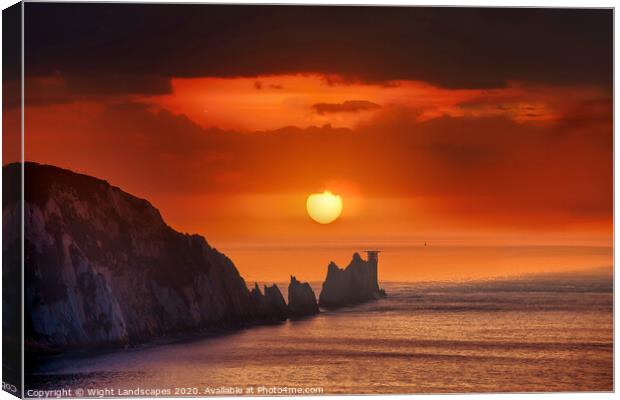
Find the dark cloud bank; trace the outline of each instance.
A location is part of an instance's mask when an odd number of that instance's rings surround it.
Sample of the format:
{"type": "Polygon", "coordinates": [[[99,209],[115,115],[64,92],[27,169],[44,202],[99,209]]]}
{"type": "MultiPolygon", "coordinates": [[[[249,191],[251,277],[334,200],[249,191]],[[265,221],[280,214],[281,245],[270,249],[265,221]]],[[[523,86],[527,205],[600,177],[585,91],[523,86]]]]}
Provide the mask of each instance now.
{"type": "Polygon", "coordinates": [[[365,111],[376,110],[382,107],[375,103],[365,100],[349,100],[342,103],[316,103],[311,107],[319,114],[342,113],[356,113],[361,111],[365,111]]]}
{"type": "Polygon", "coordinates": [[[489,88],[505,86],[507,79],[549,84],[595,84],[611,89],[613,10],[589,9],[514,9],[394,7],[346,7],[126,4],[27,3],[25,7],[26,73],[30,76],[61,74],[77,92],[114,93],[164,93],[170,90],[168,78],[206,76],[229,77],[308,72],[342,75],[346,80],[382,83],[400,79],[422,80],[445,88],[489,88]]]}

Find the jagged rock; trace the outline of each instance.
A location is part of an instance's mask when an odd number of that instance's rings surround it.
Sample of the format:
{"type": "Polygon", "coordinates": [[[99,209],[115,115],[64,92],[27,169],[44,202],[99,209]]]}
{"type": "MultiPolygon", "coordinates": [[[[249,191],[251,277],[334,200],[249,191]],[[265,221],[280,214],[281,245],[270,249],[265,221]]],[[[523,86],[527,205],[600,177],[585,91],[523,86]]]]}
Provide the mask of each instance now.
{"type": "Polygon", "coordinates": [[[289,312],[288,307],[286,303],[280,290],[276,284],[271,285],[273,286],[264,286],[264,295],[269,308],[270,315],[281,320],[285,320],[288,316],[289,312]]]}
{"type": "Polygon", "coordinates": [[[339,268],[333,261],[328,266],[328,272],[319,297],[319,306],[327,308],[333,308],[356,304],[370,300],[377,299],[386,295],[384,290],[379,288],[378,283],[377,271],[378,265],[378,252],[372,251],[368,251],[368,260],[363,260],[357,252],[353,254],[352,262],[343,270],[339,268]]]}
{"type": "Polygon", "coordinates": [[[266,303],[264,299],[264,296],[260,290],[257,282],[254,287],[250,292],[250,297],[253,315],[260,319],[266,319],[267,315],[266,309],[266,303]]]}
{"type": "Polygon", "coordinates": [[[265,285],[264,290],[264,294],[261,292],[257,283],[255,283],[255,287],[251,290],[250,295],[253,309],[258,321],[267,322],[273,322],[284,321],[288,316],[288,308],[278,287],[274,284],[273,286],[269,287],[265,285]]]}
{"type": "Polygon", "coordinates": [[[301,283],[293,276],[291,276],[291,280],[288,289],[288,305],[291,316],[298,317],[312,315],[319,313],[319,308],[316,297],[311,287],[308,282],[301,283]]]}
{"type": "MultiPolygon", "coordinates": [[[[52,347],[62,349],[96,345],[125,345],[173,335],[195,333],[219,327],[236,326],[264,318],[281,318],[283,299],[277,288],[268,290],[266,298],[275,314],[254,315],[252,301],[246,284],[230,259],[209,245],[202,236],[179,233],[165,224],[159,212],[147,201],[130,195],[102,180],[51,166],[26,163],[24,218],[25,222],[25,342],[35,347],[52,347]]],[[[10,224],[21,219],[19,196],[8,196],[3,203],[3,220],[10,224]]],[[[20,163],[2,167],[6,179],[19,179],[20,163]]],[[[5,236],[6,243],[18,242],[19,238],[5,236]]],[[[3,258],[10,257],[9,249],[3,245],[3,258]]],[[[19,231],[13,229],[8,234],[18,235],[19,231]]]]}

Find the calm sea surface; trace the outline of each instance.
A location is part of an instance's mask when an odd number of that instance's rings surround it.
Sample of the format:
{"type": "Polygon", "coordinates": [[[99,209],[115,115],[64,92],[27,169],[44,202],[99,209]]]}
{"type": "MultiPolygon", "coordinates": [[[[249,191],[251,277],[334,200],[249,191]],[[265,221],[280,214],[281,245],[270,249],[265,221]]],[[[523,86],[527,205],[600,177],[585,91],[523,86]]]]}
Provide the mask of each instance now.
{"type": "Polygon", "coordinates": [[[213,394],[223,387],[250,388],[271,387],[322,388],[324,394],[355,393],[405,393],[531,391],[613,391],[613,296],[611,278],[571,277],[544,278],[468,283],[384,283],[389,298],[337,311],[326,311],[315,317],[274,326],[255,327],[214,338],[200,339],[121,350],[94,356],[67,356],[52,358],[38,366],[27,389],[56,388],[83,389],[110,388],[116,396],[124,389],[151,388],[169,389],[184,388],[185,394],[213,394]]]}

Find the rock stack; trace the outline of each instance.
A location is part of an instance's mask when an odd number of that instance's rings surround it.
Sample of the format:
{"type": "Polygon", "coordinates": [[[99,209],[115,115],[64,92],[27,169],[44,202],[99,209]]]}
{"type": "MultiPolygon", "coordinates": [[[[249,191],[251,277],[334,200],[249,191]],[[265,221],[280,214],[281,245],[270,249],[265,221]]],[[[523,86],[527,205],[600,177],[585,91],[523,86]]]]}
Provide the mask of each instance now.
{"type": "Polygon", "coordinates": [[[317,314],[319,313],[319,307],[317,303],[316,297],[311,287],[308,282],[301,283],[292,275],[288,289],[288,300],[289,312],[291,317],[299,317],[317,314]]]}
{"type": "Polygon", "coordinates": [[[253,312],[259,322],[277,322],[286,320],[288,316],[288,309],[283,297],[279,289],[275,283],[272,287],[264,286],[264,295],[260,290],[258,284],[256,283],[250,294],[253,312]]]}
{"type": "Polygon", "coordinates": [[[368,259],[364,261],[357,252],[353,254],[353,258],[349,264],[345,269],[341,269],[332,261],[328,266],[328,272],[319,297],[319,306],[327,308],[334,308],[352,305],[379,298],[386,296],[385,291],[379,288],[377,275],[378,261],[378,251],[368,251],[368,259]]]}

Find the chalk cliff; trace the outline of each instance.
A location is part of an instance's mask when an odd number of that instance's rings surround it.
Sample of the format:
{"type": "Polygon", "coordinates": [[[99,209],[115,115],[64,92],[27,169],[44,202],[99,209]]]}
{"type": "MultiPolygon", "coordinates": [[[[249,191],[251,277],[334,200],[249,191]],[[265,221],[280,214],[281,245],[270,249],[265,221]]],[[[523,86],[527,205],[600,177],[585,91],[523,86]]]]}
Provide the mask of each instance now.
{"type": "MultiPolygon", "coordinates": [[[[266,320],[282,319],[284,299],[276,286],[266,291],[266,299],[275,306],[260,313],[243,279],[230,259],[209,245],[202,236],[179,233],[166,224],[158,211],[147,201],[128,194],[102,180],[51,166],[25,163],[25,183],[25,341],[32,348],[46,347],[60,349],[98,345],[125,345],[173,335],[186,334],[266,320]]],[[[19,220],[19,203],[17,195],[2,204],[4,221],[19,220]]],[[[5,177],[19,176],[19,163],[3,167],[5,177]]]]}
{"type": "Polygon", "coordinates": [[[316,297],[311,287],[308,282],[301,283],[292,275],[288,289],[288,304],[290,315],[294,317],[299,317],[313,315],[319,313],[319,308],[316,297]]]}
{"type": "Polygon", "coordinates": [[[368,251],[368,260],[363,260],[357,252],[353,254],[353,258],[349,264],[345,269],[341,269],[332,261],[328,266],[327,276],[323,284],[319,299],[319,306],[327,308],[333,308],[356,304],[385,296],[385,291],[379,288],[377,271],[378,265],[378,252],[374,251],[368,251]]]}

